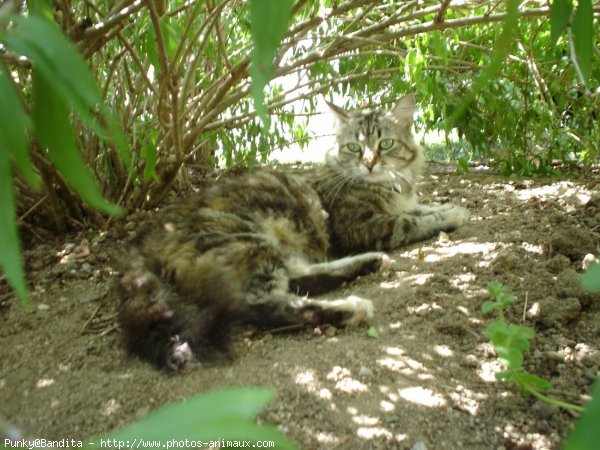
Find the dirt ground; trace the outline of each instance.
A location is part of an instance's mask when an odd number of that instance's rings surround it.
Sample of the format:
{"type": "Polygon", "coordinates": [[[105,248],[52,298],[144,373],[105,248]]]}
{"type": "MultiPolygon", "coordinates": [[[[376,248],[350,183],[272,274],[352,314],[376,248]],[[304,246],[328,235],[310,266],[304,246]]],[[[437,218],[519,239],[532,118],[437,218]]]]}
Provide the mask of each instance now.
{"type": "Polygon", "coordinates": [[[600,227],[600,198],[594,196],[599,179],[576,182],[546,179],[507,179],[484,173],[456,176],[437,170],[424,177],[423,202],[457,202],[471,209],[471,222],[458,230],[389,254],[396,261],[391,271],[362,278],[328,297],[353,294],[372,299],[377,307],[373,323],[379,337],[370,336],[367,327],[310,329],[285,333],[242,333],[234,345],[234,359],[214,366],[169,376],[124,353],[115,316],[118,300],[111,286],[115,279],[114,257],[126,254],[126,239],[140,217],[113,224],[107,232],[92,230],[35,246],[25,252],[33,305],[30,311],[20,307],[4,283],[0,287],[0,417],[28,435],[50,439],[84,439],[131,423],[161,406],[216,387],[261,386],[275,388],[278,397],[258,416],[260,421],[275,424],[302,449],[557,449],[576,419],[572,414],[520,394],[514,387],[495,380],[494,373],[501,369],[483,331],[493,317],[480,313],[489,281],[503,282],[519,301],[507,316],[512,322],[536,327],[537,335],[526,358],[526,368],[552,382],[558,398],[582,404],[600,370],[600,304],[598,297],[581,291],[579,278],[586,255],[597,253],[600,227]]]}

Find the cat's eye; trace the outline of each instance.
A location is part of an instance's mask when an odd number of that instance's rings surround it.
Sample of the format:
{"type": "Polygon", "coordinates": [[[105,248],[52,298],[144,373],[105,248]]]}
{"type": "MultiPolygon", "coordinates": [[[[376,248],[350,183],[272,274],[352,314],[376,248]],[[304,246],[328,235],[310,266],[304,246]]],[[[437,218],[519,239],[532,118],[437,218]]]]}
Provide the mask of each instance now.
{"type": "Polygon", "coordinates": [[[347,149],[352,152],[360,152],[361,150],[361,145],[357,143],[350,143],[346,144],[347,149]]]}
{"type": "Polygon", "coordinates": [[[382,150],[387,150],[391,148],[394,144],[394,140],[392,139],[387,138],[380,141],[379,145],[379,149],[382,150]]]}

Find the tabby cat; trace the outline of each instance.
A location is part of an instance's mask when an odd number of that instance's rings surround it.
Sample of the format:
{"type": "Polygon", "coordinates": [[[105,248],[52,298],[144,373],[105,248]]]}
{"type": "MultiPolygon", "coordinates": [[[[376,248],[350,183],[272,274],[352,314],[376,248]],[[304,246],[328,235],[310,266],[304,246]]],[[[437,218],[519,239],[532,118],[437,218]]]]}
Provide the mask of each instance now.
{"type": "Polygon", "coordinates": [[[414,95],[402,97],[391,111],[371,110],[347,111],[330,103],[339,125],[336,149],[327,154],[325,164],[311,172],[298,174],[263,168],[224,178],[199,192],[165,208],[149,223],[145,224],[134,239],[134,250],[121,279],[124,302],[119,316],[127,347],[132,352],[167,370],[198,366],[227,353],[228,341],[234,327],[244,323],[266,328],[296,324],[318,325],[328,323],[336,326],[367,321],[374,314],[371,301],[353,296],[331,300],[320,300],[312,298],[359,276],[389,268],[390,260],[382,251],[431,237],[441,230],[452,230],[468,220],[468,211],[457,205],[426,206],[417,204],[415,183],[423,164],[422,149],[415,142],[411,131],[415,104],[414,95]],[[332,253],[342,257],[330,260],[332,253]]]}

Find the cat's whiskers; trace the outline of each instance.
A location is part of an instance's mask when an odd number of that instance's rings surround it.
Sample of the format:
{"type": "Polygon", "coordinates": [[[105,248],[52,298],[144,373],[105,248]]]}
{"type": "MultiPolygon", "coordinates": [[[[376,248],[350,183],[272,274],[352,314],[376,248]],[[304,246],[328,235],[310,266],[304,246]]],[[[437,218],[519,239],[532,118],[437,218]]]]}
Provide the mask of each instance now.
{"type": "Polygon", "coordinates": [[[326,171],[321,178],[324,180],[324,184],[319,181],[319,185],[325,187],[327,193],[324,199],[327,203],[330,208],[337,196],[344,186],[347,186],[348,190],[352,186],[354,181],[358,178],[358,176],[349,172],[326,171]]]}

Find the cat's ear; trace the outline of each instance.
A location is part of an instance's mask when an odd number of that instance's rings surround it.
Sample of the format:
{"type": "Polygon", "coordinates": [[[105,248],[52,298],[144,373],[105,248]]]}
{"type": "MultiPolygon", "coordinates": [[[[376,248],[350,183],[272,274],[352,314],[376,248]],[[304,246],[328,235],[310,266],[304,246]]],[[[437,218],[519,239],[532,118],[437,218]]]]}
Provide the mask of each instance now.
{"type": "Polygon", "coordinates": [[[338,106],[333,103],[326,100],[327,105],[328,105],[331,110],[340,121],[343,122],[347,121],[349,118],[348,112],[342,108],[338,106]]]}
{"type": "Polygon", "coordinates": [[[415,94],[411,93],[402,97],[396,104],[392,110],[393,114],[401,126],[405,128],[410,128],[413,123],[416,106],[415,94]]]}

